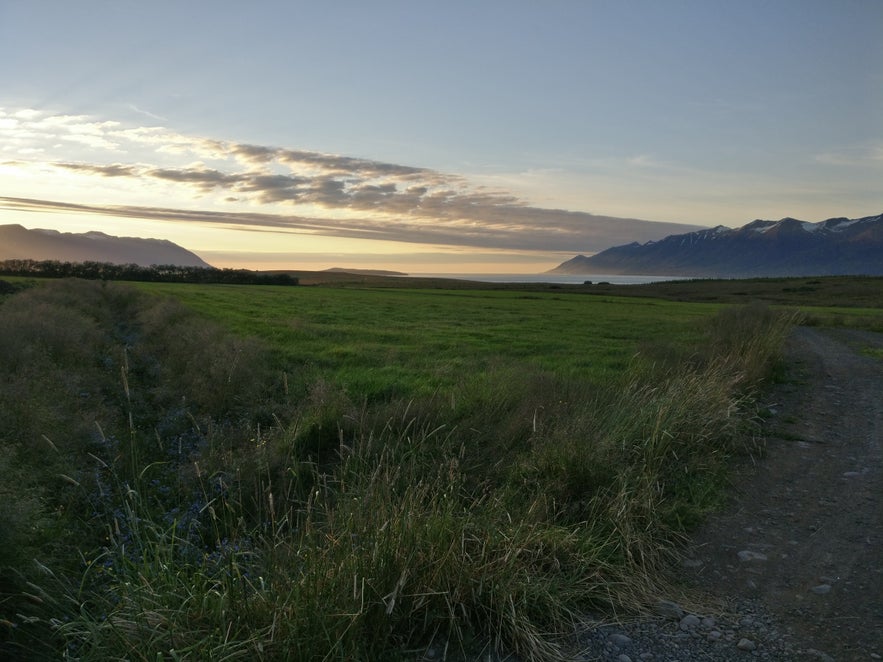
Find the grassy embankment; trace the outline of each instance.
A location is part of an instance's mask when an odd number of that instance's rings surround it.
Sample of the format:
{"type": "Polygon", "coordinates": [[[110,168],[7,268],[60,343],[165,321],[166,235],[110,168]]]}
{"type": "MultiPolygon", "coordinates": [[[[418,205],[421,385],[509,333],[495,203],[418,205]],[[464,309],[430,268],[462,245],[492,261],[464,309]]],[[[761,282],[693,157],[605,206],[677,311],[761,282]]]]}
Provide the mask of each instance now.
{"type": "Polygon", "coordinates": [[[533,659],[552,659],[558,650],[549,633],[564,632],[573,617],[588,608],[629,613],[650,607],[661,589],[659,579],[683,531],[717,503],[728,457],[752,450],[750,395],[766,375],[790,320],[761,306],[738,308],[637,299],[579,297],[556,293],[149,285],[135,288],[62,280],[7,297],[0,308],[0,411],[0,495],[3,499],[2,652],[9,657],[105,659],[388,659],[442,641],[453,651],[486,642],[533,659]]]}

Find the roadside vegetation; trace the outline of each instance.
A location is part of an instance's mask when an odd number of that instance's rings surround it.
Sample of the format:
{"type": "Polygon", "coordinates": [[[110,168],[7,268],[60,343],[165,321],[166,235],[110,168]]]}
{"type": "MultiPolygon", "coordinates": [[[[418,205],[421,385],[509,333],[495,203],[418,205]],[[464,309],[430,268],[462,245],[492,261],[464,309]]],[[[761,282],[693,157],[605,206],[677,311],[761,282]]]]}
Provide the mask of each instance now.
{"type": "Polygon", "coordinates": [[[684,533],[719,503],[730,459],[756,451],[753,397],[774,369],[779,348],[796,314],[757,305],[734,307],[646,300],[493,291],[383,290],[143,284],[137,287],[65,278],[2,295],[0,306],[0,496],[5,504],[0,514],[0,654],[8,659],[216,659],[321,660],[418,659],[430,646],[451,655],[493,646],[537,661],[560,655],[557,638],[587,609],[625,615],[650,608],[663,590],[662,579],[684,533]]]}

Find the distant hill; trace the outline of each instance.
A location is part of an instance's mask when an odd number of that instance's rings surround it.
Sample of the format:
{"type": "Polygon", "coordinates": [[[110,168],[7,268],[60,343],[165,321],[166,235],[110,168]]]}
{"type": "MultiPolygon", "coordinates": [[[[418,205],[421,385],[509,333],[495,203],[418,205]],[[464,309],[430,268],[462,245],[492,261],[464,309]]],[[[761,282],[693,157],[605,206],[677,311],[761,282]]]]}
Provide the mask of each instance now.
{"type": "Polygon", "coordinates": [[[722,226],[668,237],[640,244],[636,242],[607,249],[590,257],[580,255],[547,272],[559,274],[620,274],[704,277],[741,277],[839,275],[883,275],[883,214],[856,219],[834,218],[814,224],[787,217],[778,221],[756,220],[740,228],[730,229],[722,226]]]}
{"type": "Polygon", "coordinates": [[[350,274],[357,275],[384,276],[406,276],[409,274],[401,272],[385,270],[353,268],[347,268],[335,267],[324,270],[325,272],[350,274]]]}
{"type": "Polygon", "coordinates": [[[116,264],[134,264],[142,266],[165,265],[204,267],[211,266],[193,253],[174,243],[166,240],[111,236],[101,232],[73,233],[63,233],[53,230],[36,229],[30,230],[20,225],[0,225],[0,260],[21,259],[42,261],[51,260],[66,262],[102,262],[116,264]]]}

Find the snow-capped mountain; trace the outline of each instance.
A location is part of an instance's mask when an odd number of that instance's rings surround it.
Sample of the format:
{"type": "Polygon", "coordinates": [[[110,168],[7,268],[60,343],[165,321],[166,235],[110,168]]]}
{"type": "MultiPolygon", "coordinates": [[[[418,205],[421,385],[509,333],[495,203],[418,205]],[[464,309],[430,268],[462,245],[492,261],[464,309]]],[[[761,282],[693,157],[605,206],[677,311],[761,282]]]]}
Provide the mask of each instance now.
{"type": "Polygon", "coordinates": [[[883,214],[855,219],[833,218],[815,224],[787,217],[778,221],[756,220],[735,230],[721,226],[678,235],[671,235],[662,240],[616,246],[589,257],[581,255],[563,263],[549,272],[572,274],[617,274],[676,275],[694,277],[748,277],[781,276],[844,275],[854,274],[883,275],[883,214]]]}

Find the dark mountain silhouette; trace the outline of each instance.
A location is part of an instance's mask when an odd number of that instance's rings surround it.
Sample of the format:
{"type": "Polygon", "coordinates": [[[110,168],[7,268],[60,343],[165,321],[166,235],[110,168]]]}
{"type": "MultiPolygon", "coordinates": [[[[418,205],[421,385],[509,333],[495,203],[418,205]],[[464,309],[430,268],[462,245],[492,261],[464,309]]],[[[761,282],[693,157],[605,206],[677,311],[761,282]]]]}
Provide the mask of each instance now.
{"type": "Polygon", "coordinates": [[[743,277],[841,275],[883,275],[883,214],[856,219],[834,218],[814,224],[787,217],[778,221],[756,220],[740,228],[730,229],[722,226],[668,237],[662,240],[616,246],[589,257],[580,255],[563,263],[548,273],[569,274],[614,274],[659,275],[694,277],[743,277]]]}
{"type": "Polygon", "coordinates": [[[1,225],[0,230],[0,260],[23,259],[40,261],[51,260],[66,262],[102,262],[116,264],[134,264],[142,266],[164,265],[211,267],[195,254],[172,242],[165,240],[113,236],[98,232],[90,232],[79,234],[40,229],[29,230],[19,225],[1,225]]]}

